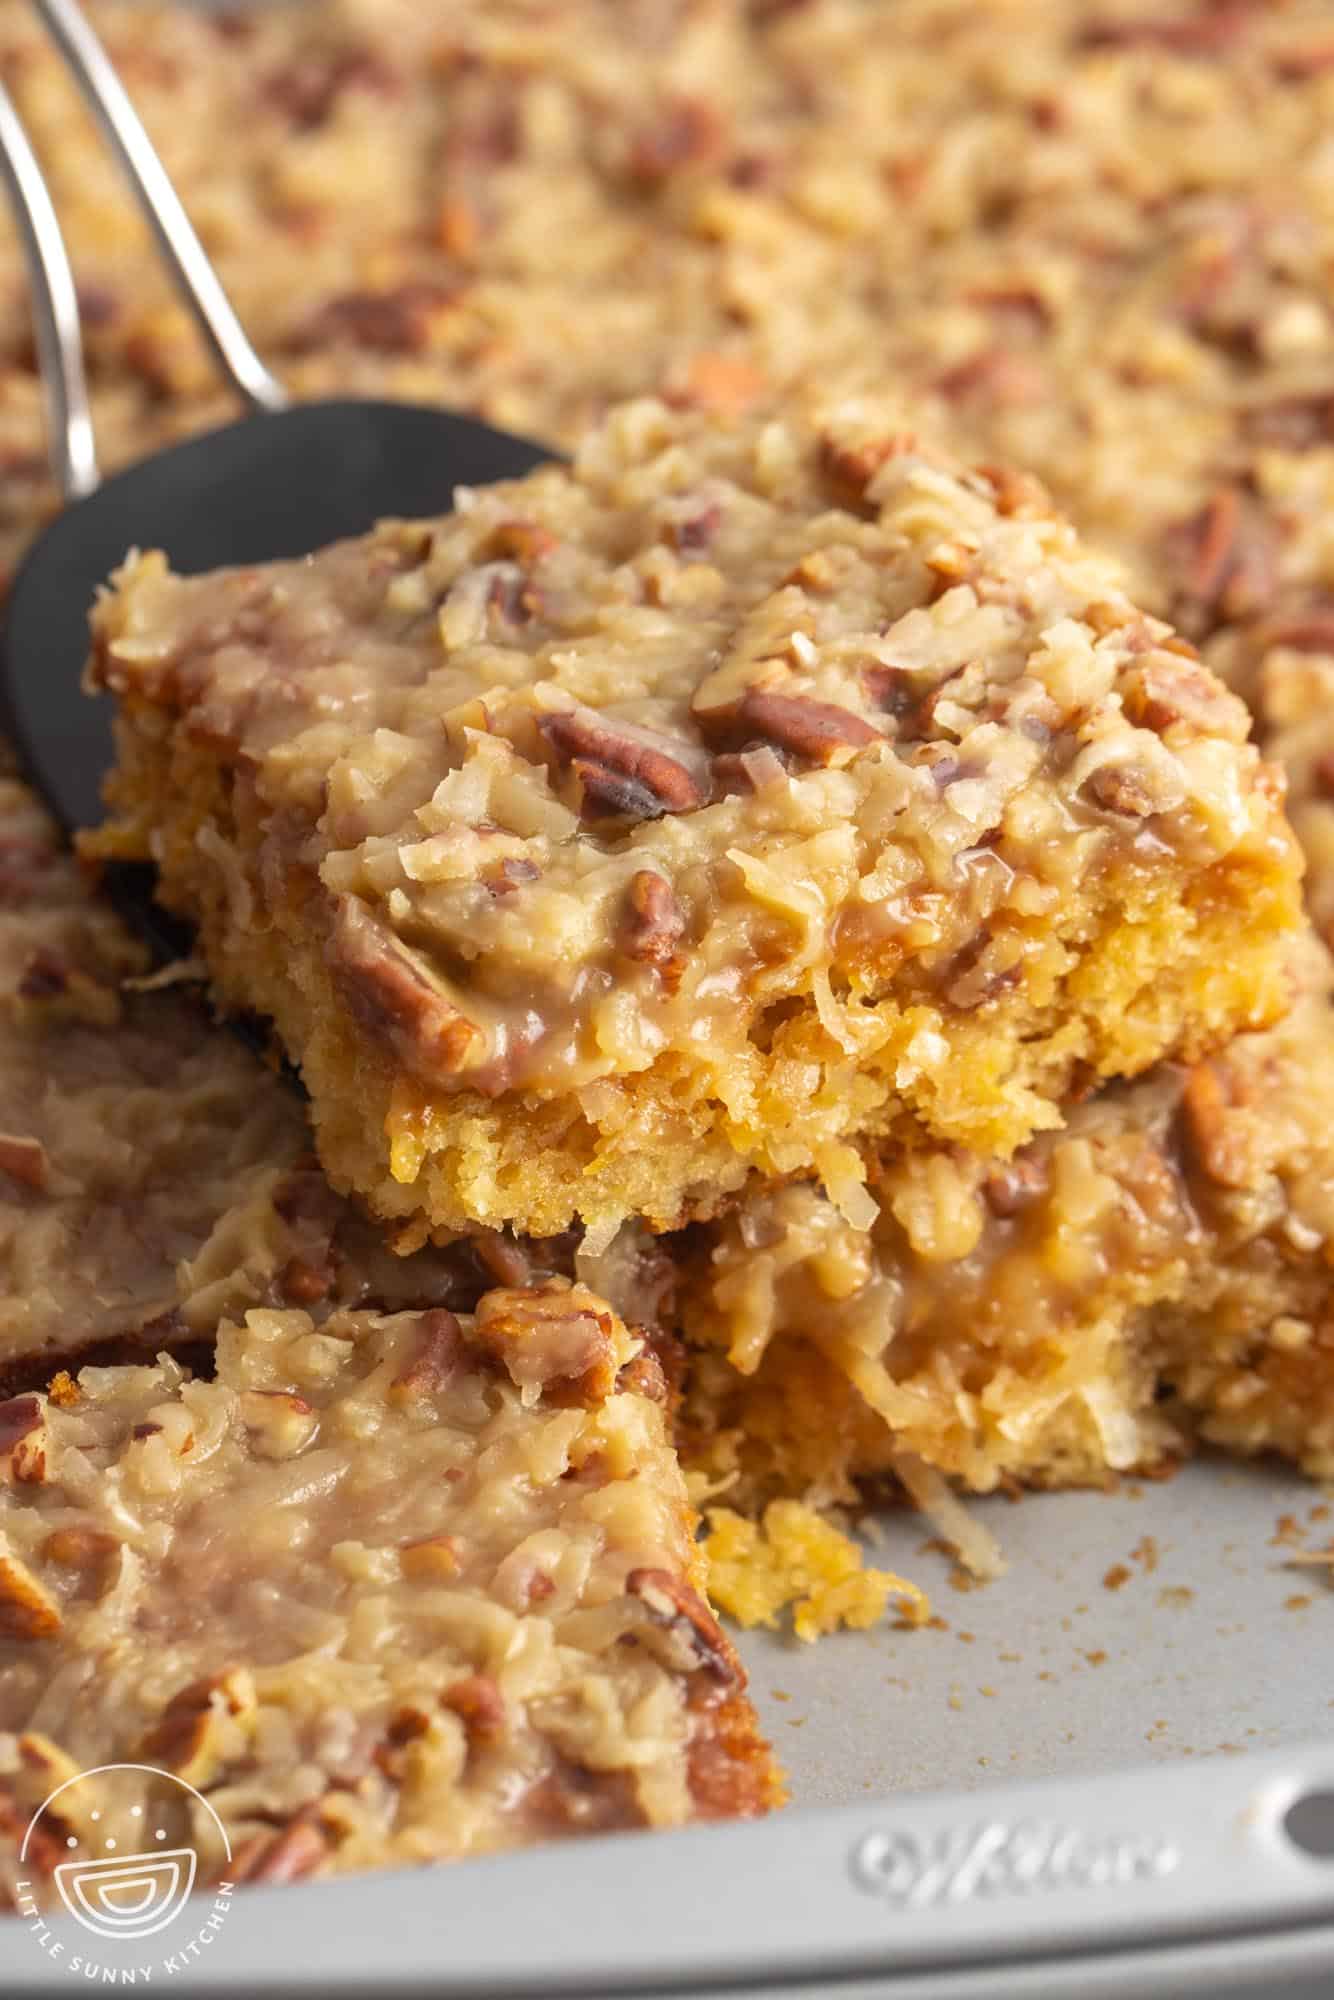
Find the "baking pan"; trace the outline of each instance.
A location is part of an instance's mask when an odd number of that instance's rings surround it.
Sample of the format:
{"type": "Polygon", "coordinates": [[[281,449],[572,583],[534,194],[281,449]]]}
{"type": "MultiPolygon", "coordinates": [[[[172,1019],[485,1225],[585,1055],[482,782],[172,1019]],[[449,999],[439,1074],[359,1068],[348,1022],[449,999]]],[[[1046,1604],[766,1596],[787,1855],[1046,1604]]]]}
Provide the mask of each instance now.
{"type": "Polygon", "coordinates": [[[1334,1748],[1328,1628],[1334,1605],[1323,1569],[1291,1566],[1294,1553],[1328,1539],[1319,1491],[1283,1472],[1204,1459],[1167,1483],[1126,1482],[1116,1491],[976,1503],[1009,1558],[1006,1577],[960,1592],[919,1517],[897,1509],[867,1524],[874,1559],[905,1570],[933,1590],[941,1626],[838,1635],[810,1648],[768,1633],[742,1639],[758,1705],[792,1777],[793,1806],[765,1824],[575,1842],[512,1857],[236,1896],[209,1950],[163,1975],[170,1952],[90,1941],[72,1923],[52,1924],[45,1945],[19,1922],[4,1930],[0,1992],[69,1993],[74,1955],[104,1972],[154,1970],[148,1988],[240,1996],[561,1996],[886,1995],[888,2000],[1065,2000],[1065,1996],[1257,1994],[1276,1983],[1297,2000],[1334,1993],[1334,1748]]]}
{"type": "Polygon", "coordinates": [[[926,1586],[939,1616],[929,1628],[840,1634],[810,1648],[768,1632],[739,1636],[757,1707],[791,1779],[791,1807],[763,1824],[578,1841],[509,1857],[297,1887],[249,1890],[231,1900],[207,1950],[93,1939],[64,1919],[37,1930],[21,1917],[0,1929],[0,1996],[52,1995],[102,1987],[261,1999],[280,1996],[512,2000],[512,1996],[847,1996],[847,2000],[1089,2000],[1090,1996],[1334,1995],[1334,1569],[1294,1566],[1292,1556],[1334,1537],[1320,1491],[1283,1470],[1201,1458],[1168,1482],[1123,1482],[1115,1492],[971,1502],[1001,1543],[1009,1573],[970,1589],[910,1510],[890,1510],[866,1523],[869,1558],[926,1586]]]}

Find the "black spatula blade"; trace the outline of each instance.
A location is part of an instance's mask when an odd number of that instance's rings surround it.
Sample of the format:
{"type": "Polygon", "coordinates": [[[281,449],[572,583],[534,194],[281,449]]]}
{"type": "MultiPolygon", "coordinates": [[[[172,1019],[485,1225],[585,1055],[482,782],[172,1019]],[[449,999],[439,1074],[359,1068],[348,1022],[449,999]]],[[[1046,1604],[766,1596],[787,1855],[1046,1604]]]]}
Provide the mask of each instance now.
{"type": "Polygon", "coordinates": [[[339,539],[365,532],[380,518],[429,516],[449,511],[455,488],[523,475],[554,454],[541,446],[438,408],[367,401],[309,403],[251,418],[176,446],[118,474],[55,520],[22,562],[10,595],[0,649],[0,701],[27,772],[63,826],[72,832],[102,818],[101,785],[112,759],[110,698],[84,696],[79,684],[88,648],[87,618],[97,590],[132,548],[161,548],[182,574],[308,554],[339,539]]]}

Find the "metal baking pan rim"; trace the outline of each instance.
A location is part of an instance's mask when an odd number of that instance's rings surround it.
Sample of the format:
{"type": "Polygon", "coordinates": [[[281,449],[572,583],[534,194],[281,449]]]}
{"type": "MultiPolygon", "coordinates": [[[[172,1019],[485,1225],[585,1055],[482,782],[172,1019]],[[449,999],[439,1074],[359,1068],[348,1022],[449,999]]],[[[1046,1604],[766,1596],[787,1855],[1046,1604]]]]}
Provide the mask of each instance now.
{"type": "MultiPolygon", "coordinates": [[[[1079,1779],[1048,1780],[785,1814],[759,1824],[597,1838],[435,1870],[403,1870],[359,1880],[252,1889],[231,1901],[226,1937],[179,1982],[193,1993],[314,1996],[435,1994],[441,2000],[503,2000],[527,1992],[581,1997],[793,1989],[814,1978],[831,1991],[872,1981],[888,1993],[948,1991],[939,1982],[998,1975],[1066,1963],[1071,1992],[1086,1991],[1090,1963],[1104,1981],[1119,1960],[1130,1975],[1137,1962],[1218,1946],[1231,1964],[1281,1938],[1334,1979],[1334,1743],[1079,1779]]],[[[13,1938],[17,1993],[68,1992],[69,1967],[13,1938]]],[[[51,1932],[78,1950],[80,1932],[52,1921],[51,1932]]]]}

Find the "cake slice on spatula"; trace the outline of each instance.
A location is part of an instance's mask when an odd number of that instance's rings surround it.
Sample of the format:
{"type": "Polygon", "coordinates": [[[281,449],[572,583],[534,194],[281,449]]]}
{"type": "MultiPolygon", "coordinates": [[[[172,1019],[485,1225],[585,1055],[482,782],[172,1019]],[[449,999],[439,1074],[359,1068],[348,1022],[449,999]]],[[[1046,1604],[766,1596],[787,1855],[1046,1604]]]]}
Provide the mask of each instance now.
{"type": "Polygon", "coordinates": [[[1282,782],[1247,740],[1247,715],[1168,626],[1142,613],[1029,482],[944,459],[877,405],[795,408],[731,425],[646,402],[620,408],[566,468],[464,493],[444,520],[389,524],[308,561],[181,578],[151,553],[129,560],[95,614],[91,680],[119,697],[119,765],[92,853],[154,860],[164,901],[193,919],[222,1000],[271,1016],[310,1093],[320,1154],[334,1182],[422,1235],[485,1223],[543,1236],[581,1220],[600,1241],[631,1216],[663,1229],[713,1213],[752,1176],[818,1175],[855,1225],[872,1218],[863,1156],[928,1140],[1000,1156],[1061,1119],[1068,1097],[1176,1054],[1192,1059],[1283,1009],[1283,940],[1298,920],[1298,856],[1281,811],[1282,782]]]}

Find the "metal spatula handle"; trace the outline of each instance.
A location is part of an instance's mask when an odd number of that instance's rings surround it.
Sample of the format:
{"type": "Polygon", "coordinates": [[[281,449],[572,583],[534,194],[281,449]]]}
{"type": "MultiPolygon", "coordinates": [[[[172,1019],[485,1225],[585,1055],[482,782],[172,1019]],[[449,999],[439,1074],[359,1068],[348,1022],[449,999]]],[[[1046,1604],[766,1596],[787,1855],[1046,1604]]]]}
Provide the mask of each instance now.
{"type": "Polygon", "coordinates": [[[0,83],[0,165],[9,189],[25,254],[31,272],[36,343],[48,410],[48,433],[53,473],[65,500],[81,498],[97,488],[99,475],[83,359],[77,292],[60,227],[45,179],[8,92],[0,83]]]}
{"type": "Polygon", "coordinates": [[[75,0],[34,0],[35,8],[65,58],[78,85],[120,161],[182,295],[191,310],[224,375],[244,401],[259,411],[286,408],[287,394],[258,356],[225,292],[155,148],[103,46],[75,0]]]}
{"type": "MultiPolygon", "coordinates": [[[[217,276],[153,144],[102,45],[74,0],[34,0],[34,5],[120,161],[163,254],[168,269],[227,381],[251,409],[271,413],[288,407],[287,392],[259,358],[217,276]]],[[[52,470],[65,500],[82,498],[97,488],[99,476],[83,359],[77,292],[65,244],[49,188],[12,98],[0,84],[0,170],[11,197],[31,277],[38,356],[48,404],[52,470]]]]}

